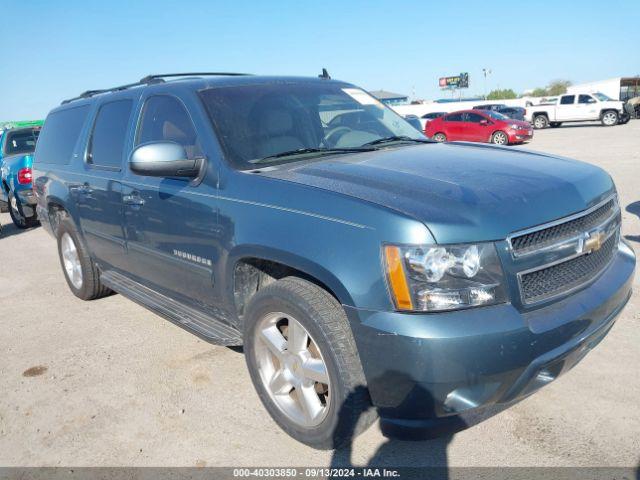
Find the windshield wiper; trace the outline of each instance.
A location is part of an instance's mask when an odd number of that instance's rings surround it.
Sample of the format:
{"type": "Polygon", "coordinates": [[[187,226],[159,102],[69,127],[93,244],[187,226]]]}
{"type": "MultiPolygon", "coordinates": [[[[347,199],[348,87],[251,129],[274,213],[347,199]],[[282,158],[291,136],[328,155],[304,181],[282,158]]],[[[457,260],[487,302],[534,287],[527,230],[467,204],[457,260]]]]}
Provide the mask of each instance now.
{"type": "Polygon", "coordinates": [[[373,141],[363,144],[363,148],[365,146],[379,145],[379,144],[395,142],[404,141],[419,143],[435,143],[430,140],[426,139],[414,138],[407,136],[391,136],[377,139],[373,141]]]}
{"type": "Polygon", "coordinates": [[[369,148],[362,146],[364,147],[325,148],[304,148],[287,151],[257,159],[249,160],[249,163],[256,164],[270,161],[276,159],[285,157],[311,153],[324,154],[336,154],[360,152],[367,152],[374,151],[374,148],[369,148]]]}

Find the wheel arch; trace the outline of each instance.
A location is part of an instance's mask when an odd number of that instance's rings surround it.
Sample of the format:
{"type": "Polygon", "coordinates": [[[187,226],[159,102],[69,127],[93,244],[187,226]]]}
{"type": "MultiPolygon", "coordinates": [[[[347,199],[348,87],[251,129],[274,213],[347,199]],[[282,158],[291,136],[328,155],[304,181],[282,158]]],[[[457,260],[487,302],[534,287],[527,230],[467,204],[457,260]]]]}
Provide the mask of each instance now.
{"type": "Polygon", "coordinates": [[[295,276],[306,279],[324,289],[343,305],[354,305],[353,300],[344,283],[331,272],[322,266],[308,259],[283,250],[256,245],[237,246],[229,255],[225,267],[226,295],[230,303],[234,305],[237,314],[240,319],[247,304],[255,292],[264,286],[286,276],[295,276]]]}

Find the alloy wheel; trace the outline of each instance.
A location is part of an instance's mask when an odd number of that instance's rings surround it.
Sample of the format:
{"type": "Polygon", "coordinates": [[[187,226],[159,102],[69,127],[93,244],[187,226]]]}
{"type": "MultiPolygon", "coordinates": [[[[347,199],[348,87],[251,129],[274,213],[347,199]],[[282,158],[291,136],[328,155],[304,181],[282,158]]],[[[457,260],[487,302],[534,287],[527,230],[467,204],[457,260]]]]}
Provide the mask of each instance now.
{"type": "Polygon", "coordinates": [[[606,125],[610,126],[614,125],[617,121],[617,115],[613,112],[608,112],[604,114],[603,119],[603,123],[606,125]]]}
{"type": "Polygon", "coordinates": [[[493,136],[493,143],[499,145],[503,145],[507,144],[508,140],[506,135],[502,132],[496,132],[493,136]]]}
{"type": "Polygon", "coordinates": [[[63,264],[67,277],[74,287],[78,290],[82,288],[83,278],[82,269],[76,245],[71,236],[65,232],[61,239],[61,252],[63,264]]]}
{"type": "Polygon", "coordinates": [[[255,339],[255,349],[260,378],[271,399],[283,413],[298,425],[307,428],[319,425],[326,418],[330,404],[330,381],[327,366],[319,349],[318,345],[301,323],[288,314],[278,312],[265,315],[257,324],[255,339]]]}

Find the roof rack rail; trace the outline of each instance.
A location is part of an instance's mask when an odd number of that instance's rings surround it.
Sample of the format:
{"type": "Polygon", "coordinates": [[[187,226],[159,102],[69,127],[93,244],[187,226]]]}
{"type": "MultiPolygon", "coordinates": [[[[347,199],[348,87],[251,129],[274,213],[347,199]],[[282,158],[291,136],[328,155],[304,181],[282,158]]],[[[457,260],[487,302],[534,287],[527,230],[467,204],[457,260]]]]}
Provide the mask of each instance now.
{"type": "Polygon", "coordinates": [[[106,89],[90,90],[86,91],[75,97],[62,101],[61,104],[67,104],[74,101],[89,98],[96,95],[104,93],[120,91],[128,89],[137,86],[155,84],[165,82],[164,78],[181,77],[215,76],[246,76],[251,74],[224,72],[197,72],[195,73],[179,73],[159,74],[147,75],[137,82],[106,89]]]}

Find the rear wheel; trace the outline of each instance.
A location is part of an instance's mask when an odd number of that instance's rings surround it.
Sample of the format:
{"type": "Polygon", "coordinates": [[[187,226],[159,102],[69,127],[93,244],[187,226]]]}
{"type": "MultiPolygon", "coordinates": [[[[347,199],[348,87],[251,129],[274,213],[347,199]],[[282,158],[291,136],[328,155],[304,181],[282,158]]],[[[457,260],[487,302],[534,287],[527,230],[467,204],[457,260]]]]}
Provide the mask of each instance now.
{"type": "Polygon", "coordinates": [[[439,142],[446,142],[447,138],[445,134],[443,133],[436,133],[432,138],[434,141],[439,142]]]}
{"type": "Polygon", "coordinates": [[[67,217],[61,220],[57,230],[58,250],[60,261],[65,278],[69,287],[75,296],[83,300],[90,300],[103,297],[111,293],[109,289],[103,286],[100,281],[98,268],[90,257],[84,244],[75,226],[69,217],[67,217]]]}
{"type": "Polygon", "coordinates": [[[249,373],[260,398],[269,413],[282,429],[295,439],[315,448],[326,449],[338,448],[366,429],[376,418],[375,410],[371,407],[366,383],[352,334],[343,308],[327,291],[308,281],[294,277],[287,277],[264,287],[255,294],[247,307],[244,345],[249,373]]]}
{"type": "Polygon", "coordinates": [[[13,193],[14,192],[9,192],[8,197],[8,206],[10,215],[13,222],[16,227],[20,229],[26,229],[31,228],[38,225],[38,221],[35,215],[29,217],[25,215],[24,211],[21,205],[18,200],[13,193]]]}
{"type": "Polygon", "coordinates": [[[491,139],[491,143],[498,145],[508,145],[509,141],[508,137],[505,133],[501,131],[497,131],[492,135],[491,139]]]}
{"type": "Polygon", "coordinates": [[[540,114],[535,116],[533,120],[533,124],[534,128],[538,129],[542,129],[547,127],[549,123],[547,116],[542,114],[540,114]]]}
{"type": "Polygon", "coordinates": [[[602,125],[607,126],[614,126],[618,123],[619,117],[617,112],[612,110],[603,113],[601,117],[601,121],[602,125]]]}

